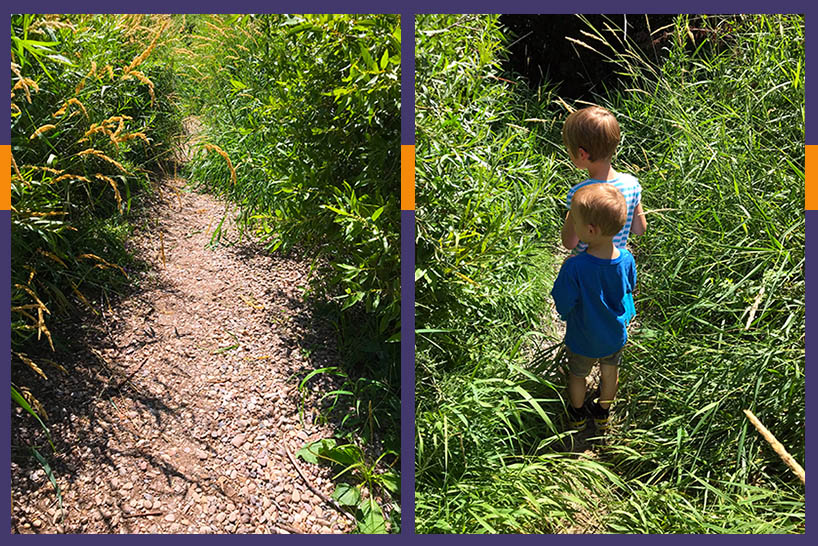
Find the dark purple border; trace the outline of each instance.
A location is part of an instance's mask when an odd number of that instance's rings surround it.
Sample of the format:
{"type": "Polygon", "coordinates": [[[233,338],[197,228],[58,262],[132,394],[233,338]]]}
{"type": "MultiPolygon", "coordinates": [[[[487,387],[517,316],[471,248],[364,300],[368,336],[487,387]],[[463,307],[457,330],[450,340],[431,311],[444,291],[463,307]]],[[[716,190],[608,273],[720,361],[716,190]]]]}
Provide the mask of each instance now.
{"type": "MultiPolygon", "coordinates": [[[[818,300],[815,286],[818,281],[818,254],[816,250],[818,238],[818,211],[805,211],[805,333],[809,332],[809,325],[816,325],[816,316],[818,312],[818,300]],[[814,249],[810,252],[810,241],[814,249]]],[[[809,351],[808,333],[805,337],[805,411],[806,421],[815,422],[814,407],[809,401],[812,395],[816,393],[815,383],[808,380],[806,369],[807,369],[810,361],[815,362],[818,357],[813,343],[812,355],[809,351]]],[[[815,433],[809,433],[805,425],[805,459],[803,465],[806,470],[806,461],[815,446],[815,433]]],[[[809,522],[808,514],[816,512],[808,510],[809,503],[805,503],[805,522],[809,522]]],[[[805,499],[807,490],[805,486],[805,499]]],[[[806,528],[810,528],[809,523],[806,528]]]]}
{"type": "MultiPolygon", "coordinates": [[[[403,15],[402,26],[402,144],[414,144],[414,102],[413,13],[441,12],[571,13],[580,10],[586,13],[636,13],[677,12],[700,13],[806,13],[809,22],[811,10],[807,1],[764,3],[757,0],[739,1],[691,1],[657,5],[655,1],[629,0],[617,2],[590,0],[576,6],[563,3],[525,0],[488,1],[484,0],[418,1],[404,4],[369,0],[338,2],[316,0],[271,2],[236,0],[227,4],[211,0],[163,2],[151,0],[128,4],[97,0],[66,3],[51,0],[25,3],[26,12],[129,13],[158,12],[193,13],[256,12],[399,12],[403,15]]],[[[414,251],[415,211],[401,211],[402,367],[402,495],[402,535],[384,538],[393,544],[413,540],[414,526],[414,251]]],[[[0,286],[6,286],[3,292],[5,301],[0,320],[0,349],[6,355],[2,368],[5,381],[10,381],[9,361],[10,355],[10,212],[0,210],[0,286]]],[[[554,540],[558,542],[573,541],[589,544],[604,540],[623,546],[633,541],[655,541],[656,537],[580,536],[569,537],[516,536],[512,540],[517,544],[531,544],[554,540]]],[[[131,536],[116,539],[128,543],[155,539],[165,544],[223,543],[233,539],[219,536],[131,536]]],[[[42,543],[60,541],[66,545],[108,542],[112,537],[65,535],[57,537],[12,535],[13,543],[42,543]]],[[[814,300],[812,305],[807,305],[807,325],[815,323],[813,307],[818,308],[818,292],[809,289],[810,281],[817,282],[818,260],[807,251],[807,301],[814,300]]],[[[381,537],[357,536],[299,536],[284,538],[290,541],[306,541],[311,544],[326,540],[333,544],[380,540],[381,537]]],[[[3,463],[9,469],[10,405],[3,404],[0,437],[4,438],[3,463]]],[[[767,537],[729,535],[716,537],[700,537],[706,541],[726,541],[730,544],[768,542],[767,537]]],[[[818,239],[818,211],[807,211],[806,216],[807,241],[818,239]]],[[[475,540],[495,543],[506,538],[479,536],[466,538],[429,536],[433,542],[475,540]]],[[[247,535],[234,539],[242,542],[275,540],[275,537],[247,535]]],[[[809,105],[818,87],[807,77],[806,97],[809,105]]],[[[818,122],[807,117],[807,142],[818,144],[810,127],[818,122]]],[[[807,39],[807,67],[815,54],[815,41],[807,39]]],[[[661,538],[676,544],[687,542],[691,537],[668,535],[661,538]]],[[[10,514],[9,498],[0,494],[0,512],[10,514]]],[[[10,490],[10,474],[3,471],[0,491],[10,490]]],[[[10,133],[5,129],[0,136],[0,144],[10,143],[10,133]]],[[[783,539],[802,543],[807,540],[805,535],[783,539]]],[[[811,452],[814,443],[808,434],[806,451],[811,452]]],[[[807,399],[816,390],[807,384],[807,399]]],[[[7,95],[2,95],[4,107],[9,107],[7,95]]],[[[8,82],[9,74],[4,72],[3,80],[8,82]]]]}
{"type": "MultiPolygon", "coordinates": [[[[3,359],[1,366],[5,384],[10,384],[10,299],[11,295],[10,252],[10,211],[2,210],[0,214],[0,260],[0,287],[2,287],[3,303],[0,307],[0,354],[7,355],[3,359]]],[[[2,479],[0,488],[3,492],[0,507],[1,513],[8,514],[8,518],[3,520],[8,523],[3,526],[10,532],[11,528],[10,512],[11,514],[10,497],[5,497],[5,491],[10,490],[10,407],[11,401],[9,397],[8,403],[1,404],[2,410],[2,426],[0,432],[4,448],[2,452],[2,464],[5,469],[2,473],[2,479]]],[[[4,131],[3,139],[6,143],[10,137],[10,127],[8,132],[4,131]]]]}
{"type": "MultiPolygon", "coordinates": [[[[415,256],[414,252],[415,214],[414,210],[401,210],[401,447],[401,535],[413,535],[415,531],[414,510],[415,503],[414,488],[414,466],[415,460],[414,437],[415,378],[414,367],[415,328],[414,305],[415,301],[414,284],[415,256]]],[[[414,145],[414,15],[403,13],[401,20],[401,44],[402,54],[401,65],[401,145],[414,145]]]]}
{"type": "Polygon", "coordinates": [[[414,419],[415,397],[415,371],[414,367],[415,329],[414,303],[415,299],[414,286],[415,252],[414,236],[415,232],[415,210],[401,210],[401,396],[401,516],[401,535],[411,535],[415,533],[414,509],[415,508],[414,477],[415,452],[414,448],[415,426],[414,419]]]}

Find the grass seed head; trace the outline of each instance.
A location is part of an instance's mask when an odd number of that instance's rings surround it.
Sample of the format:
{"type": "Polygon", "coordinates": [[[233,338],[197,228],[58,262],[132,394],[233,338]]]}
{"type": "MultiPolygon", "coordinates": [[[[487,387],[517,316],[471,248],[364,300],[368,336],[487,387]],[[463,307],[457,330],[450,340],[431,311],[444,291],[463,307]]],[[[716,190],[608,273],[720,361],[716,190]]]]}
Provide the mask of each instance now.
{"type": "Polygon", "coordinates": [[[97,157],[115,166],[121,171],[126,174],[131,174],[124,167],[122,164],[104,154],[102,151],[93,148],[89,148],[75,154],[78,156],[92,155],[97,157]]]}
{"type": "Polygon", "coordinates": [[[28,366],[39,375],[46,380],[48,379],[40,367],[35,363],[26,355],[22,353],[15,352],[14,354],[17,358],[28,366]]]}
{"type": "Polygon", "coordinates": [[[116,264],[111,263],[104,259],[94,254],[89,253],[85,253],[77,256],[78,259],[87,259],[96,261],[98,263],[94,266],[99,268],[104,269],[108,268],[117,269],[122,272],[125,277],[128,278],[126,271],[120,266],[116,264]]]}
{"type": "Polygon", "coordinates": [[[101,174],[95,174],[94,176],[98,179],[109,183],[113,189],[118,209],[121,209],[122,199],[116,183],[112,178],[101,174]]]}
{"type": "Polygon", "coordinates": [[[72,98],[67,101],[67,104],[73,104],[77,106],[82,111],[86,118],[86,119],[90,119],[84,105],[76,98],[72,98]]]}
{"type": "Polygon", "coordinates": [[[61,181],[69,179],[90,182],[90,180],[84,176],[67,173],[56,177],[52,182],[53,183],[61,182],[61,181]]]}
{"type": "Polygon", "coordinates": [[[157,29],[150,44],[141,54],[136,56],[124,71],[124,74],[128,74],[143,62],[144,62],[154,49],[158,39],[162,32],[166,29],[170,22],[166,22],[157,29]]]}
{"type": "Polygon", "coordinates": [[[134,70],[122,76],[123,81],[132,77],[134,77],[144,84],[148,85],[149,91],[151,98],[151,105],[152,107],[155,101],[155,97],[154,84],[144,73],[134,70]]]}
{"type": "Polygon", "coordinates": [[[56,125],[51,124],[47,124],[38,128],[29,138],[31,140],[47,132],[56,128],[56,125]]]}
{"type": "Polygon", "coordinates": [[[237,179],[235,170],[229,157],[227,153],[217,145],[209,144],[205,144],[205,149],[214,151],[224,158],[228,165],[231,175],[232,184],[235,185],[237,179]]]}
{"type": "Polygon", "coordinates": [[[15,159],[13,153],[10,153],[10,157],[12,166],[18,178],[22,179],[22,177],[15,159]]]}
{"type": "Polygon", "coordinates": [[[12,94],[15,90],[22,89],[26,96],[27,101],[30,105],[32,103],[31,96],[31,90],[37,92],[39,91],[39,87],[36,81],[26,77],[20,77],[17,82],[12,88],[12,94]]]}
{"type": "Polygon", "coordinates": [[[82,112],[85,116],[85,119],[88,119],[88,112],[78,98],[72,97],[63,103],[59,110],[50,115],[56,118],[66,115],[65,114],[71,104],[76,105],[82,112]]]}

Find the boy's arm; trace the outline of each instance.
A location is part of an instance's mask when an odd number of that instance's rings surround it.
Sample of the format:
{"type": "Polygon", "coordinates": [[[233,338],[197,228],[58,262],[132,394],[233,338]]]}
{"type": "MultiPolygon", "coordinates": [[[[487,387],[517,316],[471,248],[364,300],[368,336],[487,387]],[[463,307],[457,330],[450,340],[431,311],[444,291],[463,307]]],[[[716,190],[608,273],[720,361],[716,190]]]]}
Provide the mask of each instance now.
{"type": "Polygon", "coordinates": [[[628,277],[628,281],[630,285],[632,294],[635,291],[637,279],[637,273],[635,261],[632,254],[629,252],[630,256],[629,257],[628,277]]]}
{"type": "Polygon", "coordinates": [[[632,222],[630,232],[636,235],[643,235],[646,231],[647,227],[646,218],[644,211],[643,212],[641,201],[634,209],[632,222]]]}
{"type": "Polygon", "coordinates": [[[558,313],[563,320],[565,320],[579,301],[579,288],[574,274],[570,270],[572,266],[566,266],[567,262],[564,262],[562,266],[552,289],[551,294],[554,299],[555,305],[558,313]]]}
{"type": "Polygon", "coordinates": [[[579,240],[575,232],[574,226],[570,216],[570,209],[566,216],[561,232],[561,238],[563,246],[570,251],[575,248],[579,242],[579,240]]]}

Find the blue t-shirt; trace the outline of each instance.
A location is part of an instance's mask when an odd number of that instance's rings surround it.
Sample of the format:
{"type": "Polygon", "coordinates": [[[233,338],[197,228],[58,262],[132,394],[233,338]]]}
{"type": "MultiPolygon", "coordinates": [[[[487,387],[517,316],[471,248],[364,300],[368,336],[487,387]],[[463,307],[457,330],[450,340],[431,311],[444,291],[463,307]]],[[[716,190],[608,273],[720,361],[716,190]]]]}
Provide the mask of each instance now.
{"type": "MultiPolygon", "coordinates": [[[[618,248],[625,248],[628,237],[630,233],[634,210],[641,200],[641,186],[638,180],[630,174],[622,173],[618,173],[617,177],[611,180],[606,181],[594,179],[587,179],[571,188],[566,197],[566,205],[570,209],[572,197],[577,190],[586,185],[597,183],[609,183],[614,185],[624,196],[627,204],[627,218],[623,227],[614,238],[614,245],[618,248]]],[[[576,247],[574,252],[583,252],[587,247],[587,243],[580,241],[576,247]]]]}
{"type": "Polygon", "coordinates": [[[633,293],[636,282],[636,266],[632,255],[627,249],[619,249],[620,256],[612,260],[601,259],[583,252],[566,260],[563,264],[551,292],[559,314],[566,323],[565,343],[574,353],[591,358],[599,358],[611,355],[623,347],[627,340],[627,326],[635,313],[633,293]]]}

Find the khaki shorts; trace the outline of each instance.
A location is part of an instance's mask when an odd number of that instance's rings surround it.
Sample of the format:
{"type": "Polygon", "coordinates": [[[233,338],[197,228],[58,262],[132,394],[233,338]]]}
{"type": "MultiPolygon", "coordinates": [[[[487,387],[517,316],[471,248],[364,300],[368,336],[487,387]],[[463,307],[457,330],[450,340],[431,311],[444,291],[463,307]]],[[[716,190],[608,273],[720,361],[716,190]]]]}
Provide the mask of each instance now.
{"type": "Polygon", "coordinates": [[[605,357],[597,358],[586,357],[575,353],[566,345],[565,350],[568,362],[568,366],[570,373],[578,377],[586,377],[590,372],[592,368],[597,361],[602,365],[606,365],[619,366],[621,362],[624,346],[617,352],[605,357]]]}

